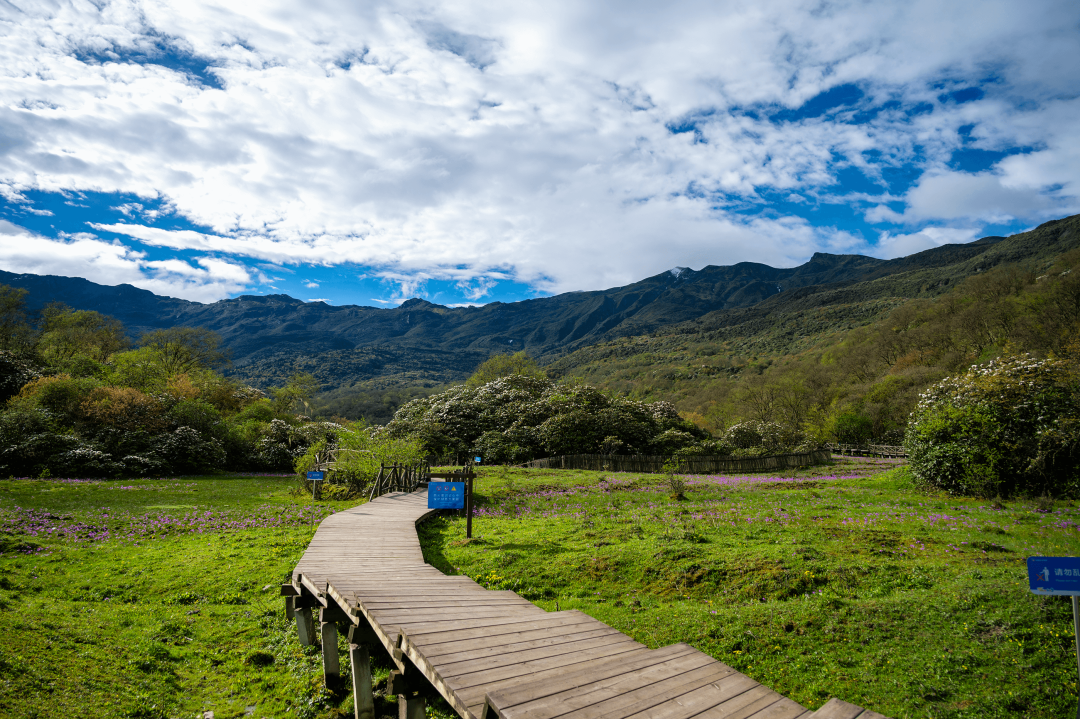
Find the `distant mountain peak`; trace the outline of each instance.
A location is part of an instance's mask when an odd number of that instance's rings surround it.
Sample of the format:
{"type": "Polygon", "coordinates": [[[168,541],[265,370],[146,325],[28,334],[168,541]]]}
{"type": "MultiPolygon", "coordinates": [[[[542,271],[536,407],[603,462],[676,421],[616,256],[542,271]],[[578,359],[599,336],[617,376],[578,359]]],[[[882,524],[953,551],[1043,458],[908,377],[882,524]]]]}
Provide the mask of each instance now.
{"type": "Polygon", "coordinates": [[[420,298],[412,298],[403,302],[399,307],[402,309],[410,309],[414,310],[430,308],[445,308],[445,306],[436,304],[420,298]]]}
{"type": "Polygon", "coordinates": [[[687,267],[676,267],[670,270],[669,269],[670,274],[676,278],[679,278],[685,274],[689,274],[693,273],[693,270],[687,267]]]}

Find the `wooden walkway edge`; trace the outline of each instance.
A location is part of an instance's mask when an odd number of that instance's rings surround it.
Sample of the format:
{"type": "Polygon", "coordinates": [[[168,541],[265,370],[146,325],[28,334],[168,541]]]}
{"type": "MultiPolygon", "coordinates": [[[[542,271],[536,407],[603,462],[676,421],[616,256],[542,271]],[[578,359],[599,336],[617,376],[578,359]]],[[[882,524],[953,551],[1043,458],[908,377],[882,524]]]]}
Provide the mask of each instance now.
{"type": "Polygon", "coordinates": [[[547,612],[510,591],[489,591],[467,577],[447,576],[424,562],[415,526],[437,510],[427,509],[427,490],[410,493],[393,493],[324,519],[292,575],[292,582],[282,586],[288,616],[295,620],[302,644],[321,644],[327,686],[339,683],[338,632],[348,634],[356,719],[375,719],[369,660],[372,652],[384,652],[394,666],[389,694],[397,694],[401,719],[423,719],[427,699],[440,695],[465,719],[886,719],[881,715],[835,699],[813,712],[684,643],[652,650],[580,611],[547,612]]]}

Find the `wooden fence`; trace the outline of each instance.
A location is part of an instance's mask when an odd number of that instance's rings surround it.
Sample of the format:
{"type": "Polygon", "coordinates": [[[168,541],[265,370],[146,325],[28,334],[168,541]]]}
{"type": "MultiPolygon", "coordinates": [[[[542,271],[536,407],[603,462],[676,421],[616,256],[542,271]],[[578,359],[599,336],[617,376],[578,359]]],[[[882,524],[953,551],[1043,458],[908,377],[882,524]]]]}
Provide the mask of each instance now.
{"type": "MultiPolygon", "coordinates": [[[[748,472],[791,469],[830,462],[832,453],[826,449],[810,452],[757,457],[699,456],[678,458],[679,473],[702,474],[721,472],[748,472]]],[[[579,454],[545,458],[526,463],[524,467],[647,473],[663,473],[665,464],[672,458],[662,456],[579,454]]]]}
{"type": "Polygon", "coordinates": [[[825,446],[832,452],[844,456],[858,456],[892,458],[906,458],[907,454],[903,446],[871,444],[867,445],[837,444],[829,444],[825,446]]]}
{"type": "Polygon", "coordinates": [[[382,465],[370,491],[369,501],[375,498],[391,492],[413,492],[423,483],[427,483],[431,477],[430,466],[425,462],[414,465],[394,464],[390,466],[382,465]]]}

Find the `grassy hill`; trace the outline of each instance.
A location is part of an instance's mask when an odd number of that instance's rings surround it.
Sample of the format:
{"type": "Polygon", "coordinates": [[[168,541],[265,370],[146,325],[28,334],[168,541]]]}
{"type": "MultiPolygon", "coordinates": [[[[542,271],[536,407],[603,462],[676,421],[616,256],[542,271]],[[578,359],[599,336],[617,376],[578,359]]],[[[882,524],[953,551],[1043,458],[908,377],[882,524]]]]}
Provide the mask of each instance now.
{"type": "Polygon", "coordinates": [[[1062,352],[1075,334],[1077,318],[1072,269],[1080,263],[1080,217],[1047,223],[1032,231],[1004,239],[992,238],[960,247],[947,246],[898,261],[896,272],[855,283],[809,286],[778,294],[753,306],[714,312],[643,335],[606,340],[547,361],[546,369],[556,377],[574,379],[647,399],[668,398],[711,430],[747,418],[803,423],[816,414],[825,425],[846,411],[861,413],[873,422],[877,436],[901,428],[918,392],[931,382],[966,365],[1007,351],[1062,352]]]}

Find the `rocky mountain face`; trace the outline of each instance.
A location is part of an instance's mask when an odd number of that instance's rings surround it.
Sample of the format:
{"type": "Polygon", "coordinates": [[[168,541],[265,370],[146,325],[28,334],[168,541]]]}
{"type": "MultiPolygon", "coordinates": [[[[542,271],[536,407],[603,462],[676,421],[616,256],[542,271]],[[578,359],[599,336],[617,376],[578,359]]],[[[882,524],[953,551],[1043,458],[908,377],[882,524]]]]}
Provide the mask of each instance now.
{"type": "Polygon", "coordinates": [[[400,382],[443,382],[464,377],[490,353],[525,349],[544,363],[604,339],[648,333],[673,324],[724,325],[726,316],[741,317],[751,307],[758,314],[782,310],[787,304],[932,294],[938,286],[1003,262],[1038,261],[1080,244],[1080,215],[1007,238],[989,237],[964,245],[948,245],[889,261],[860,256],[817,253],[805,264],[792,268],[777,268],[755,263],[671,270],[623,287],[508,303],[495,302],[481,307],[450,308],[414,298],[393,309],[308,303],[285,295],[245,296],[204,304],[160,296],[128,285],[104,286],[83,279],[0,272],[0,283],[27,289],[32,307],[58,300],[78,309],[93,309],[122,320],[134,337],[148,330],[172,326],[204,326],[220,333],[233,356],[232,372],[260,385],[273,384],[297,369],[309,369],[332,387],[388,376],[400,376],[400,382]]]}

